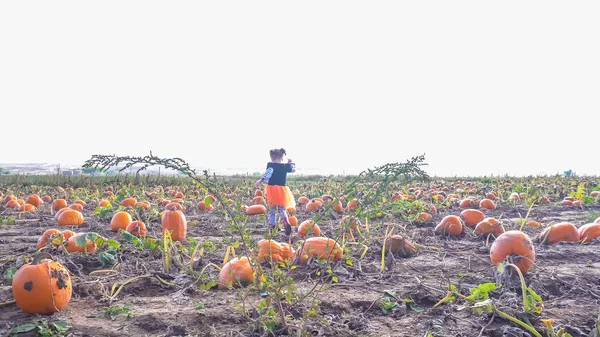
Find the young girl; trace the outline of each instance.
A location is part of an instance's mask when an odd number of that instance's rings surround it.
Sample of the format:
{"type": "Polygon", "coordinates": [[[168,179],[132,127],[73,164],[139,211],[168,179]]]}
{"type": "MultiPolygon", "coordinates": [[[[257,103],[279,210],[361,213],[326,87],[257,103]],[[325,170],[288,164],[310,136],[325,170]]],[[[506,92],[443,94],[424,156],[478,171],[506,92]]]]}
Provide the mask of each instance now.
{"type": "Polygon", "coordinates": [[[259,188],[263,182],[267,182],[266,193],[267,204],[269,207],[269,224],[273,230],[276,226],[276,213],[279,213],[285,226],[285,233],[288,241],[291,235],[291,226],[288,220],[286,209],[290,207],[295,207],[295,200],[293,195],[290,190],[286,185],[287,172],[295,172],[295,165],[290,158],[287,163],[283,163],[283,158],[286,152],[283,148],[270,150],[271,162],[268,163],[266,172],[255,184],[256,188],[259,188]]]}

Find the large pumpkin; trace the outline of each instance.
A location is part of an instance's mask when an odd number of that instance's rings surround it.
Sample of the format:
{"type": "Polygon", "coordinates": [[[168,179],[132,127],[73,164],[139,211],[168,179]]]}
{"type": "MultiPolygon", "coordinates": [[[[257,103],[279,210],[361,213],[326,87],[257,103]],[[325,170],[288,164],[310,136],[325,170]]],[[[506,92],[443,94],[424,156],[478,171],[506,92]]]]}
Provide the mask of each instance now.
{"type": "Polygon", "coordinates": [[[30,204],[36,207],[38,207],[44,203],[44,202],[40,197],[38,194],[33,194],[26,198],[26,204],[30,204]]]}
{"type": "Polygon", "coordinates": [[[14,276],[12,282],[12,290],[13,296],[18,307],[24,312],[30,314],[51,314],[61,310],[66,307],[70,300],[72,295],[72,291],[71,278],[69,272],[63,265],[56,261],[52,261],[50,255],[42,253],[35,257],[32,263],[21,266],[14,276]]]}
{"type": "Polygon", "coordinates": [[[187,232],[187,222],[184,213],[179,210],[173,208],[164,212],[161,218],[162,230],[164,234],[167,230],[171,232],[171,239],[174,241],[181,241],[185,240],[187,232]]]}
{"type": "Polygon", "coordinates": [[[527,273],[531,268],[535,262],[535,249],[531,240],[527,234],[517,230],[511,230],[503,233],[498,236],[492,245],[490,251],[491,264],[497,264],[502,262],[509,256],[513,256],[513,263],[519,268],[522,273],[527,273]]]}
{"type": "Polygon", "coordinates": [[[480,236],[489,234],[493,234],[496,237],[502,233],[506,231],[505,230],[501,223],[496,219],[492,217],[488,217],[479,222],[475,227],[474,234],[480,236]]]}
{"type": "Polygon", "coordinates": [[[464,224],[470,227],[476,225],[480,222],[485,219],[485,214],[482,212],[478,210],[474,209],[465,209],[467,210],[463,210],[460,214],[460,218],[464,221],[464,224]]]}
{"type": "Polygon", "coordinates": [[[115,213],[112,218],[110,223],[111,231],[117,231],[121,229],[125,230],[127,227],[133,220],[131,216],[128,212],[122,211],[118,211],[120,212],[115,213]]]}
{"type": "Polygon", "coordinates": [[[58,218],[58,224],[62,226],[77,226],[81,225],[84,221],[84,218],[82,213],[76,210],[72,209],[68,209],[64,211],[63,211],[58,218]]]}
{"type": "Polygon", "coordinates": [[[271,240],[261,240],[258,244],[258,250],[257,259],[259,263],[266,261],[282,262],[284,261],[293,259],[293,251],[290,245],[286,243],[279,243],[275,241],[271,240]]]}
{"type": "Polygon", "coordinates": [[[579,227],[578,231],[580,240],[582,244],[588,244],[590,243],[598,237],[600,236],[600,223],[589,223],[579,227]]]}
{"type": "Polygon", "coordinates": [[[233,259],[224,265],[219,273],[218,280],[218,289],[229,289],[233,287],[246,286],[250,284],[254,281],[255,275],[249,261],[248,257],[242,256],[243,257],[233,259]]]}
{"type": "Polygon", "coordinates": [[[539,237],[539,241],[543,243],[552,244],[563,242],[576,242],[580,240],[580,235],[576,227],[572,223],[565,222],[561,223],[558,223],[547,227],[540,233],[539,237]]]}
{"type": "Polygon", "coordinates": [[[447,235],[458,236],[462,233],[463,229],[462,220],[458,216],[452,215],[448,215],[441,220],[439,224],[435,227],[434,232],[437,234],[447,235]]]}
{"type": "Polygon", "coordinates": [[[307,264],[309,258],[331,260],[329,261],[335,262],[340,261],[343,256],[343,250],[337,243],[335,240],[324,237],[312,237],[305,240],[301,247],[297,252],[296,255],[299,259],[299,263],[304,265],[307,264]]]}

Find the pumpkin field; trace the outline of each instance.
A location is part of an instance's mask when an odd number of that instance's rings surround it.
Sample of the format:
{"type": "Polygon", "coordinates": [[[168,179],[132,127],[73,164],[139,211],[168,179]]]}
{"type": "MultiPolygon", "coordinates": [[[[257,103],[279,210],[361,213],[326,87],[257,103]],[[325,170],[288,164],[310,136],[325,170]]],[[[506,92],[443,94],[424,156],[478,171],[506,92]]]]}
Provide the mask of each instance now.
{"type": "Polygon", "coordinates": [[[288,183],[298,205],[286,210],[294,229],[291,241],[285,240],[281,218],[277,229],[269,230],[264,191],[255,187],[256,176],[219,176],[196,172],[179,159],[94,156],[85,164],[89,167],[142,167],[161,165],[181,172],[181,176],[118,175],[110,176],[3,176],[0,181],[0,336],[497,336],[600,336],[600,244],[600,178],[567,176],[440,178],[427,176],[422,157],[370,169],[357,176],[288,176],[288,183]]]}

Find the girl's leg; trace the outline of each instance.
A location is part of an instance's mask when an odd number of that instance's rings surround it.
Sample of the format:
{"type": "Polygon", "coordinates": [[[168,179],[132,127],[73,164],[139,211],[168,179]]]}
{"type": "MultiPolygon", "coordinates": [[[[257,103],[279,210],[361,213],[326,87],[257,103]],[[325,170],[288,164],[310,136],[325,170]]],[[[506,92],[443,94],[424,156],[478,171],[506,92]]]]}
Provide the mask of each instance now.
{"type": "Polygon", "coordinates": [[[271,229],[274,229],[276,226],[276,217],[277,207],[270,207],[269,210],[269,222],[271,229]]]}
{"type": "Polygon", "coordinates": [[[290,225],[287,213],[284,207],[283,206],[279,206],[278,205],[277,210],[285,226],[285,233],[288,238],[291,234],[291,225],[290,225]]]}

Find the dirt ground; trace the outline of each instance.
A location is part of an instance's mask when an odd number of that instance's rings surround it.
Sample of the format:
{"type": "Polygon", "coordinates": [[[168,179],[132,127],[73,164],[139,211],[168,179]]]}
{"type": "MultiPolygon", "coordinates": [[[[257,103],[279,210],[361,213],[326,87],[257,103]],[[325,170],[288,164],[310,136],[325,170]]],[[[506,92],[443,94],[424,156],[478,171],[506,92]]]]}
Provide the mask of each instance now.
{"type": "MultiPolygon", "coordinates": [[[[490,264],[488,248],[485,241],[467,234],[461,238],[446,238],[434,235],[433,228],[447,214],[460,214],[460,208],[451,208],[434,215],[432,221],[426,224],[399,223],[401,232],[421,246],[417,257],[395,259],[392,270],[380,274],[381,241],[374,241],[360,265],[361,272],[338,270],[339,282],[330,286],[320,297],[319,313],[322,320],[307,323],[313,336],[480,336],[529,336],[524,331],[502,318],[475,314],[469,310],[460,310],[460,303],[444,304],[434,308],[434,304],[445,296],[449,281],[468,295],[468,289],[485,282],[494,282],[494,269],[490,264]],[[384,314],[379,303],[392,292],[398,300],[395,312],[384,314]]],[[[142,278],[125,286],[114,302],[109,304],[106,295],[114,283],[161,269],[161,258],[140,255],[136,264],[124,256],[121,263],[124,267],[117,273],[88,273],[111,268],[101,264],[95,255],[68,255],[55,251],[51,254],[64,263],[73,275],[73,297],[66,309],[48,318],[66,321],[70,327],[69,336],[258,336],[236,309],[241,303],[234,290],[201,290],[185,275],[163,275],[166,280],[180,286],[171,288],[154,278],[142,278]],[[132,316],[118,315],[112,319],[103,314],[103,309],[111,305],[127,305],[132,316]]],[[[577,244],[536,245],[537,259],[535,270],[526,275],[527,282],[543,299],[544,309],[540,317],[554,319],[556,326],[565,326],[574,337],[588,335],[598,317],[600,296],[600,250],[597,243],[585,246],[577,244]]],[[[33,254],[38,237],[47,229],[57,227],[56,222],[48,210],[23,216],[15,225],[0,225],[0,274],[15,264],[15,260],[33,254]]],[[[228,225],[216,215],[189,209],[186,213],[189,220],[188,235],[200,240],[211,240],[217,244],[217,249],[206,257],[213,263],[221,265],[225,248],[219,244],[228,225]]],[[[577,209],[553,205],[534,208],[529,218],[545,223],[552,221],[569,221],[579,227],[600,211],[596,206],[577,209]]],[[[14,304],[0,306],[0,335],[9,337],[11,328],[37,319],[24,313],[14,304]]],[[[515,220],[527,213],[526,208],[503,205],[499,209],[485,212],[487,216],[500,217],[506,229],[519,229],[515,220]]],[[[86,221],[76,231],[93,231],[111,238],[118,236],[108,230],[109,219],[92,215],[93,207],[85,207],[86,221]]],[[[508,312],[519,308],[521,297],[516,284],[493,296],[508,312]]],[[[11,285],[3,278],[0,287],[0,302],[12,301],[11,285]]],[[[339,226],[339,219],[323,221],[321,229],[325,237],[339,226]]],[[[257,239],[262,238],[265,232],[263,222],[256,217],[251,224],[257,239]]],[[[300,267],[294,272],[299,280],[310,274],[310,267],[300,267]]],[[[372,223],[371,230],[384,232],[384,225],[372,223]]],[[[150,224],[150,232],[159,233],[160,224],[150,224]]],[[[526,227],[525,231],[533,237],[540,230],[526,227]]],[[[311,216],[299,209],[299,221],[311,216]]],[[[299,287],[308,286],[306,282],[299,281],[299,287]]],[[[261,300],[256,293],[252,300],[261,300]]],[[[544,328],[535,324],[540,332],[544,328]]]]}

